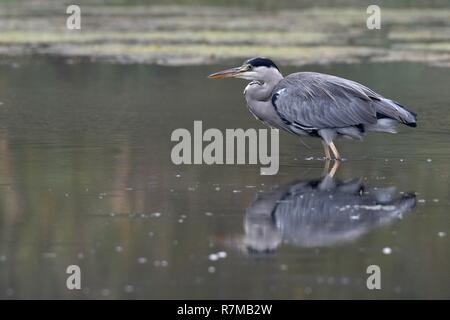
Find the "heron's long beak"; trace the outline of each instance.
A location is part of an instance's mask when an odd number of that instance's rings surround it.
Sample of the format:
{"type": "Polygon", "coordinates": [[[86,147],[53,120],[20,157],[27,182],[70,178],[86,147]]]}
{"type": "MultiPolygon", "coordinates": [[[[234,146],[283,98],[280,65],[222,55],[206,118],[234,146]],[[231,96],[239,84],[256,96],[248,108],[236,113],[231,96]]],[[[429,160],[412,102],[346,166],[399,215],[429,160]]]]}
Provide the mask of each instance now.
{"type": "Polygon", "coordinates": [[[225,78],[234,77],[241,73],[245,72],[246,70],[245,68],[241,66],[242,67],[237,67],[225,70],[209,75],[208,78],[225,78]]]}

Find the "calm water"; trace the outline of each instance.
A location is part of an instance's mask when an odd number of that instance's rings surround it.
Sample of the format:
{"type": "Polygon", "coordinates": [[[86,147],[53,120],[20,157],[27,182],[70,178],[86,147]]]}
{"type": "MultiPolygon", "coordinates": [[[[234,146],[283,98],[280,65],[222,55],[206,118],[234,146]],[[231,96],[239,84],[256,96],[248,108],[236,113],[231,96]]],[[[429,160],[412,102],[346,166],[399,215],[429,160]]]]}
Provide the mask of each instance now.
{"type": "MultiPolygon", "coordinates": [[[[325,162],[308,158],[322,156],[322,147],[318,140],[306,139],[309,149],[292,136],[280,134],[281,171],[275,176],[260,176],[258,166],[174,166],[170,159],[170,133],[177,128],[192,128],[194,120],[203,120],[204,128],[264,128],[247,112],[242,95],[244,81],[208,80],[205,76],[226,66],[177,67],[131,66],[82,63],[70,64],[62,59],[4,60],[0,67],[0,263],[0,298],[285,298],[294,299],[337,298],[450,298],[450,179],[450,75],[449,70],[414,64],[390,64],[311,66],[302,69],[330,73],[359,81],[417,111],[420,116],[418,129],[403,127],[398,135],[373,134],[363,142],[337,141],[341,152],[349,159],[342,164],[333,181],[321,181],[325,162]],[[366,267],[372,264],[380,265],[382,275],[382,290],[372,292],[366,288],[366,267]],[[78,264],[82,271],[82,291],[66,290],[66,266],[78,264]],[[337,187],[327,191],[320,189],[321,183],[336,183],[337,187]],[[215,259],[218,252],[226,252],[226,257],[215,259]],[[384,205],[373,206],[374,198],[384,205]]],[[[299,69],[283,67],[285,74],[299,69]]]]}

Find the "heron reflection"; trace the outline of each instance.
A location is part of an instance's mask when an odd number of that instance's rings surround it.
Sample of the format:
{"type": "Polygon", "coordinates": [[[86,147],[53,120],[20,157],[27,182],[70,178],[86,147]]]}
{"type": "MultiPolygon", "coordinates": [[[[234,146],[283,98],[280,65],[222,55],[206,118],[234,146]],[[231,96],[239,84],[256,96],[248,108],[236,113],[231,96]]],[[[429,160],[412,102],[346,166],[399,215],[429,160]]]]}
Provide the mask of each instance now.
{"type": "Polygon", "coordinates": [[[247,208],[244,221],[245,235],[240,241],[240,246],[244,246],[249,252],[270,252],[275,250],[283,243],[289,243],[296,246],[305,247],[317,247],[330,246],[355,239],[375,228],[389,223],[402,217],[402,215],[415,207],[417,197],[412,193],[398,195],[395,187],[381,188],[370,188],[363,183],[362,179],[342,180],[335,179],[333,176],[337,169],[336,164],[330,172],[320,179],[305,181],[298,181],[280,186],[271,191],[258,194],[253,203],[247,208]]]}

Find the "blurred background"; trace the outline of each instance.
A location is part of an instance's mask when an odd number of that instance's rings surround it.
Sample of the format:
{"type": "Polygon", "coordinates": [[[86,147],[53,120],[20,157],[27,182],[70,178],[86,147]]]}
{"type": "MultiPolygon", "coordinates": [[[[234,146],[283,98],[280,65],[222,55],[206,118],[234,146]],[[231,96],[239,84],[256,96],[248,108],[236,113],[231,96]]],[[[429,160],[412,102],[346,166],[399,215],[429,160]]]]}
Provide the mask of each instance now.
{"type": "MultiPolygon", "coordinates": [[[[114,299],[175,298],[363,299],[450,298],[450,179],[450,72],[450,10],[448,1],[287,1],[208,1],[204,0],[150,1],[77,1],[81,9],[81,30],[66,30],[66,7],[74,1],[42,0],[4,0],[0,2],[0,298],[114,299]],[[259,176],[259,166],[174,166],[170,159],[172,131],[180,127],[192,131],[193,120],[202,120],[205,128],[264,128],[248,111],[241,93],[246,82],[207,80],[207,74],[239,64],[253,56],[270,56],[285,74],[300,71],[325,72],[360,82],[419,113],[418,129],[401,128],[398,135],[371,134],[363,143],[338,141],[339,150],[347,157],[336,175],[337,180],[361,179],[364,185],[361,195],[372,196],[377,189],[390,188],[395,199],[409,193],[416,195],[415,207],[385,219],[379,212],[360,217],[344,216],[344,228],[317,229],[316,235],[333,241],[304,244],[301,232],[307,225],[297,214],[296,207],[262,221],[254,217],[255,199],[299,180],[312,184],[323,177],[322,147],[317,140],[305,139],[306,146],[289,134],[280,134],[280,173],[275,176],[259,176]],[[382,291],[366,289],[366,267],[372,263],[382,267],[382,291]],[[82,267],[82,290],[67,290],[65,268],[72,264],[82,267]],[[374,3],[381,7],[381,30],[370,30],[366,28],[367,6],[374,3]]],[[[333,215],[324,219],[323,226],[334,226],[333,215]]]]}
{"type": "Polygon", "coordinates": [[[241,1],[171,0],[167,1],[139,0],[91,0],[79,1],[82,19],[81,30],[67,30],[65,22],[68,16],[64,13],[71,1],[47,0],[4,0],[0,5],[1,14],[0,31],[0,52],[7,54],[46,54],[54,56],[100,58],[122,63],[154,63],[168,65],[206,64],[233,58],[245,59],[250,56],[265,55],[277,60],[297,65],[312,63],[377,61],[427,61],[433,64],[449,64],[449,0],[358,1],[354,0],[328,1],[261,1],[253,0],[241,1]],[[372,4],[382,6],[382,27],[379,31],[366,29],[367,7],[372,4]]]}

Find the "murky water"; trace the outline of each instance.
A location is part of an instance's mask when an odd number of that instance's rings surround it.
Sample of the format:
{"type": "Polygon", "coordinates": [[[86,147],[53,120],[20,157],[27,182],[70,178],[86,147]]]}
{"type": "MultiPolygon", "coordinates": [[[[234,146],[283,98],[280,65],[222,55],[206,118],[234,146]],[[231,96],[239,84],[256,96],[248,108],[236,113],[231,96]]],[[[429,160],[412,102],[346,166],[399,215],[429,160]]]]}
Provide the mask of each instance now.
{"type": "MultiPolygon", "coordinates": [[[[177,128],[192,129],[194,120],[202,120],[205,128],[264,128],[247,112],[242,94],[244,82],[239,80],[212,81],[205,76],[225,66],[184,67],[128,66],[82,62],[76,65],[57,58],[3,61],[0,71],[0,298],[290,298],[450,298],[450,200],[449,196],[450,142],[449,70],[409,63],[389,64],[310,66],[302,69],[335,74],[361,82],[419,113],[419,126],[415,129],[404,127],[398,135],[372,134],[363,143],[338,140],[338,146],[348,160],[341,165],[334,179],[323,178],[324,162],[307,158],[323,156],[320,141],[306,138],[309,149],[292,136],[281,134],[281,163],[279,175],[261,177],[258,166],[174,166],[170,159],[170,133],[177,128]],[[66,267],[73,264],[80,265],[82,273],[82,291],[69,291],[66,287],[66,267]],[[381,267],[381,290],[368,290],[366,268],[373,264],[381,267]],[[320,189],[326,183],[333,188],[320,189]]],[[[284,67],[283,72],[290,73],[297,69],[284,67]]]]}

